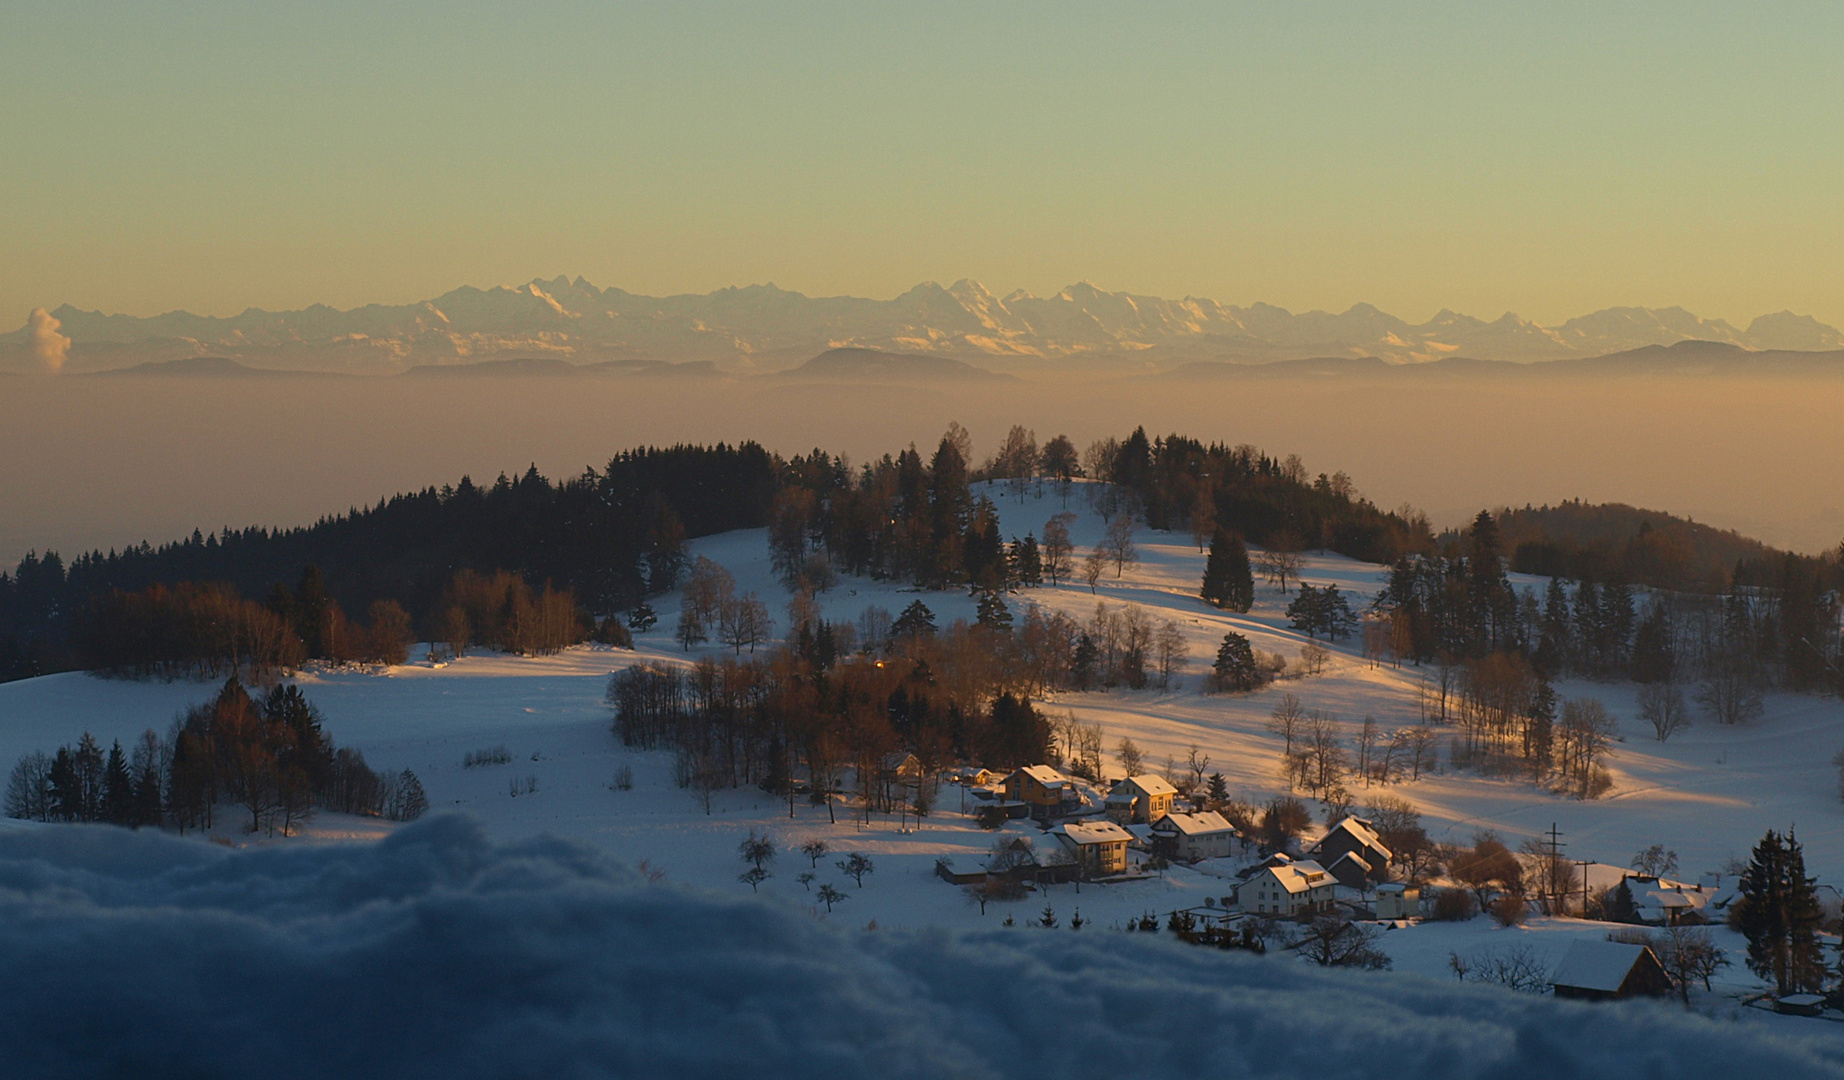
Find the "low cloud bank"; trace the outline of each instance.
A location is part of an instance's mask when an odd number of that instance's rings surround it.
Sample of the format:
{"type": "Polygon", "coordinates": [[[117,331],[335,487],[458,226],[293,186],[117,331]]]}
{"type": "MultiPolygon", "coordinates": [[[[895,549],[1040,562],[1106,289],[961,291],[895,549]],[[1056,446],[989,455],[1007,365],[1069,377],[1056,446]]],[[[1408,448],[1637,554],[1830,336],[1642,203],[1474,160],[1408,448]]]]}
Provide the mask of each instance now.
{"type": "Polygon", "coordinates": [[[48,374],[56,375],[60,373],[66,361],[72,341],[69,337],[59,332],[62,323],[42,307],[33,309],[28,318],[28,345],[31,352],[48,374]]]}
{"type": "Polygon", "coordinates": [[[1791,1041],[1645,1004],[1596,1008],[1399,976],[1344,975],[1111,933],[1015,929],[979,934],[842,931],[775,905],[651,884],[585,846],[548,839],[493,845],[471,819],[445,815],[402,829],[377,845],[226,851],[152,834],[73,826],[0,831],[0,1056],[7,1076],[173,1075],[266,1077],[801,1077],[1200,1076],[1429,1077],[1844,1076],[1844,1056],[1835,1045],[1791,1041]]]}

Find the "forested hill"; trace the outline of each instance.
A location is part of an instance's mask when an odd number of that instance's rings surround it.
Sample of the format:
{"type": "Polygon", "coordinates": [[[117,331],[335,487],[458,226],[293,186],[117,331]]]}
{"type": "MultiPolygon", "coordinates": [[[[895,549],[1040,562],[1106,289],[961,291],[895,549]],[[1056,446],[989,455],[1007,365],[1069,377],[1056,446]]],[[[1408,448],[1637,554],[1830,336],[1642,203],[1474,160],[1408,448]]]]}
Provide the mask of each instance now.
{"type": "MultiPolygon", "coordinates": [[[[1324,549],[1365,561],[1394,564],[1409,555],[1465,552],[1464,539],[1438,544],[1421,514],[1382,511],[1358,494],[1344,473],[1309,475],[1297,458],[1276,459],[1249,445],[1206,444],[1179,434],[1100,439],[1081,452],[1061,434],[1043,443],[1018,426],[984,464],[970,462],[967,434],[955,424],[930,454],[912,447],[855,468],[821,450],[784,460],[753,444],[636,449],[572,479],[552,482],[536,472],[403,494],[298,529],[230,531],[63,561],[54,553],[29,556],[0,580],[0,680],[77,667],[200,673],[249,665],[258,641],[269,663],[392,657],[404,641],[464,638],[514,650],[560,648],[676,586],[687,561],[686,539],[767,525],[771,552],[791,591],[844,572],[931,588],[1011,589],[1024,551],[1052,538],[1001,536],[994,506],[972,484],[1104,481],[1089,491],[1103,515],[1194,535],[1200,546],[1221,529],[1269,550],[1324,549]],[[345,632],[345,612],[367,615],[345,632]]],[[[1499,513],[1497,549],[1514,570],[1576,580],[1714,593],[1735,584],[1804,595],[1832,580],[1829,563],[1779,552],[1743,537],[1652,511],[1571,503],[1499,513]]]]}
{"type": "Polygon", "coordinates": [[[80,556],[66,566],[56,553],[27,556],[12,575],[0,574],[0,677],[17,677],[68,667],[77,661],[65,649],[69,629],[92,603],[109,594],[191,582],[226,583],[247,596],[263,598],[295,585],[307,566],[317,567],[327,595],[347,610],[363,611],[376,600],[396,600],[424,626],[444,607],[444,593],[459,570],[514,572],[536,587],[548,582],[574,591],[578,604],[607,611],[637,602],[652,584],[677,575],[684,539],[763,524],[774,491],[776,462],[760,445],[747,443],[736,446],[645,448],[620,454],[604,470],[553,483],[533,470],[480,487],[464,476],[457,485],[399,495],[301,528],[228,530],[172,543],[80,556]]]}
{"type": "Polygon", "coordinates": [[[1623,580],[1628,583],[1688,591],[1722,592],[1738,575],[1743,584],[1762,583],[1776,576],[1784,553],[1730,530],[1719,529],[1665,513],[1616,503],[1592,504],[1576,500],[1549,506],[1499,510],[1495,515],[1505,551],[1511,555],[1512,569],[1520,572],[1582,580],[1623,580]]]}
{"type": "Polygon", "coordinates": [[[977,467],[969,461],[966,434],[955,425],[931,454],[913,447],[857,468],[823,451],[783,460],[752,444],[636,450],[616,456],[605,470],[555,483],[532,471],[482,487],[469,482],[397,496],[303,528],[236,530],[64,561],[54,553],[29,556],[0,581],[0,679],[103,663],[101,655],[85,655],[81,643],[106,638],[113,663],[130,656],[138,670],[209,669],[226,649],[234,665],[249,636],[284,637],[276,657],[331,647],[297,592],[357,614],[386,601],[405,609],[387,621],[429,638],[463,606],[482,633],[478,588],[457,574],[514,574],[534,590],[553,585],[576,607],[582,627],[672,589],[684,565],[685,539],[768,524],[792,584],[814,558],[837,570],[934,587],[1008,588],[1012,571],[992,508],[969,487],[978,480],[1107,481],[1107,513],[1141,518],[1154,529],[1233,530],[1257,544],[1323,548],[1381,563],[1433,547],[1425,520],[1381,511],[1356,494],[1342,474],[1310,478],[1295,457],[1282,461],[1249,446],[1208,445],[1179,435],[1099,440],[1081,453],[1062,435],[1039,446],[1033,434],[1016,427],[993,457],[977,467]],[[184,584],[217,590],[161,594],[184,584]],[[133,633],[113,625],[135,611],[133,633]]]}

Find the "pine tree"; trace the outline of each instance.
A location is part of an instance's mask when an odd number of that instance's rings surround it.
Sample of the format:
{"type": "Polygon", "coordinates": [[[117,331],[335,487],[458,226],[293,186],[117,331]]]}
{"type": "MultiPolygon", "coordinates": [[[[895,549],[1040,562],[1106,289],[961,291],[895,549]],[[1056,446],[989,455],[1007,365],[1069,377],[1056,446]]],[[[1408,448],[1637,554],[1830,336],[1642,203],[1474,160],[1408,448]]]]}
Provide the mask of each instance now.
{"type": "Polygon", "coordinates": [[[1261,682],[1261,673],[1254,657],[1252,646],[1246,637],[1233,631],[1225,634],[1213,665],[1213,681],[1219,690],[1232,691],[1248,691],[1257,688],[1261,682]]]}
{"type": "Polygon", "coordinates": [[[1292,628],[1305,632],[1312,638],[1316,638],[1319,632],[1326,627],[1326,611],[1320,590],[1309,584],[1301,583],[1297,594],[1287,607],[1286,612],[1292,628]]]}
{"type": "Polygon", "coordinates": [[[1091,636],[1083,632],[1078,638],[1071,662],[1070,679],[1075,690],[1086,691],[1093,687],[1096,676],[1096,668],[1099,661],[1099,651],[1091,636]]]}
{"type": "Polygon", "coordinates": [[[891,625],[890,631],[892,639],[911,639],[927,637],[932,638],[936,631],[934,616],[931,610],[920,600],[916,600],[906,607],[891,625]]]}
{"type": "Polygon", "coordinates": [[[1801,847],[1790,832],[1784,839],[1770,829],[1753,851],[1750,862],[1739,883],[1739,897],[1731,907],[1730,925],[1748,939],[1747,965],[1758,977],[1773,979],[1779,993],[1822,990],[1826,973],[1817,935],[1823,915],[1815,889],[1815,879],[1806,876],[1801,847]]]}
{"type": "Polygon", "coordinates": [[[112,744],[103,773],[103,787],[100,812],[100,820],[113,824],[126,826],[134,824],[135,798],[133,783],[128,767],[126,757],[118,740],[112,744]]]}
{"type": "Polygon", "coordinates": [[[980,594],[977,604],[977,621],[979,625],[995,631],[1009,632],[1012,625],[1012,616],[1001,595],[996,591],[985,591],[980,594]]]}
{"type": "Polygon", "coordinates": [[[65,821],[82,821],[83,805],[81,787],[74,757],[68,747],[60,747],[52,761],[49,772],[50,794],[50,816],[52,820],[65,821]]]}
{"type": "Polygon", "coordinates": [[[409,822],[416,820],[427,812],[429,804],[423,788],[415,774],[407,768],[398,775],[395,793],[389,815],[394,820],[409,822]]]}
{"type": "Polygon", "coordinates": [[[1253,595],[1252,573],[1246,547],[1240,538],[1218,529],[1211,540],[1200,596],[1215,607],[1246,613],[1252,605],[1253,595]]]}
{"type": "Polygon", "coordinates": [[[1009,557],[1012,568],[1012,578],[1019,586],[1030,587],[1043,584],[1043,566],[1041,554],[1037,540],[1032,534],[1027,534],[1024,539],[1013,542],[1009,557]]]}
{"type": "Polygon", "coordinates": [[[1668,615],[1662,604],[1654,604],[1648,610],[1633,636],[1631,663],[1631,675],[1634,681],[1647,684],[1666,682],[1673,676],[1675,666],[1668,615]]]}
{"type": "Polygon", "coordinates": [[[103,754],[93,735],[86,731],[81,737],[73,758],[76,783],[76,821],[93,822],[101,819],[103,804],[105,763],[103,754]]]}
{"type": "Polygon", "coordinates": [[[1532,658],[1534,666],[1546,677],[1553,678],[1561,674],[1568,654],[1569,628],[1568,600],[1565,588],[1560,578],[1551,578],[1547,588],[1536,650],[1532,658]]]}

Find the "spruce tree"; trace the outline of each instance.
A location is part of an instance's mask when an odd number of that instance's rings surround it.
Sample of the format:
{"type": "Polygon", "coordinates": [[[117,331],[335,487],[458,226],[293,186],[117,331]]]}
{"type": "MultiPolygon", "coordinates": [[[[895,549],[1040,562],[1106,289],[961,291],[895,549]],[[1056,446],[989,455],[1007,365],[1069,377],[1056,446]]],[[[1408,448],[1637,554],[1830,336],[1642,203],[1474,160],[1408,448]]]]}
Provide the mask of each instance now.
{"type": "Polygon", "coordinates": [[[1753,851],[1752,858],[1739,883],[1740,896],[1731,907],[1730,926],[1748,939],[1747,965],[1757,976],[1773,980],[1779,993],[1822,990],[1826,972],[1817,935],[1823,915],[1815,889],[1815,880],[1806,876],[1801,846],[1790,833],[1784,839],[1770,829],[1753,851]]]}
{"type": "Polygon", "coordinates": [[[1028,534],[1020,541],[1014,541],[1011,548],[1010,560],[1012,565],[1012,578],[1018,586],[1027,587],[1041,585],[1043,581],[1043,565],[1039,545],[1034,535],[1028,534]]]}
{"type": "Polygon", "coordinates": [[[113,743],[104,769],[100,819],[108,823],[125,826],[134,824],[135,802],[133,781],[128,769],[127,761],[118,739],[113,743]]]}
{"type": "Polygon", "coordinates": [[[1289,603],[1286,612],[1292,628],[1305,632],[1312,638],[1316,638],[1319,632],[1326,628],[1327,613],[1320,591],[1311,585],[1301,582],[1297,596],[1289,603]]]}
{"type": "Polygon", "coordinates": [[[1096,675],[1096,667],[1099,661],[1099,651],[1092,638],[1086,633],[1081,633],[1078,638],[1071,662],[1070,676],[1073,687],[1079,691],[1086,691],[1092,688],[1096,675]]]}
{"type": "Polygon", "coordinates": [[[1249,640],[1241,634],[1228,632],[1219,648],[1213,667],[1213,681],[1219,690],[1232,691],[1248,691],[1257,688],[1261,681],[1261,675],[1249,640]]]}
{"type": "Polygon", "coordinates": [[[980,594],[977,604],[977,619],[978,625],[997,631],[1005,632],[1011,630],[1012,616],[1000,593],[996,591],[985,591],[980,594]]]}
{"type": "Polygon", "coordinates": [[[1200,596],[1215,607],[1246,613],[1253,604],[1253,580],[1246,547],[1241,538],[1218,529],[1211,540],[1200,596]]]}

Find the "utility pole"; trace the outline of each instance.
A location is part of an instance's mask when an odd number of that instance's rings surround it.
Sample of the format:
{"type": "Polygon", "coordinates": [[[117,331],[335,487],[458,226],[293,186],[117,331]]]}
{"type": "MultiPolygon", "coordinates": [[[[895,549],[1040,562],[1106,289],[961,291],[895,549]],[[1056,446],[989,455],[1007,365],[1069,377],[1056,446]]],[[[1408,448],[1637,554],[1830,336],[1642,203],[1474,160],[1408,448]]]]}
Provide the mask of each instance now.
{"type": "Polygon", "coordinates": [[[1591,860],[1574,860],[1575,865],[1580,866],[1582,873],[1583,905],[1584,905],[1583,918],[1588,918],[1589,891],[1588,868],[1591,864],[1591,860]]]}
{"type": "Polygon", "coordinates": [[[1553,821],[1551,828],[1548,832],[1549,842],[1549,857],[1541,885],[1543,891],[1542,898],[1545,909],[1551,914],[1563,914],[1564,899],[1555,868],[1560,865],[1560,860],[1562,845],[1560,841],[1561,834],[1553,821]],[[1553,911],[1550,905],[1554,900],[1553,911]]]}

